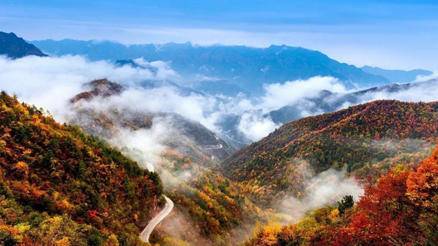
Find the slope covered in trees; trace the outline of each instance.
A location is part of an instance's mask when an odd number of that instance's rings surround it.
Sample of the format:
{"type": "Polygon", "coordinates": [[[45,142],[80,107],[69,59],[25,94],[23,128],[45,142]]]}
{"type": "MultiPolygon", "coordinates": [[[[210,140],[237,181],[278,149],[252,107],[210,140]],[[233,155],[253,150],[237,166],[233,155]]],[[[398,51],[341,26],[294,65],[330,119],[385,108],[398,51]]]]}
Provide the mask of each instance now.
{"type": "Polygon", "coordinates": [[[342,202],[337,206],[325,207],[309,213],[306,217],[296,224],[284,227],[266,227],[257,234],[255,238],[248,241],[246,245],[255,245],[259,246],[266,245],[435,245],[438,241],[437,229],[438,223],[438,149],[437,147],[432,156],[421,162],[418,167],[410,170],[401,164],[381,177],[376,184],[368,187],[356,206],[341,206],[342,202]]]}
{"type": "MultiPolygon", "coordinates": [[[[114,96],[118,96],[126,89],[115,83],[104,79],[90,82],[87,86],[87,90],[71,99],[71,106],[75,113],[70,122],[81,126],[88,133],[110,140],[121,132],[127,131],[131,134],[136,131],[148,131],[160,124],[165,125],[170,136],[164,141],[157,139],[157,143],[162,141],[163,148],[158,154],[157,160],[153,159],[155,171],[162,177],[164,192],[175,202],[175,207],[172,213],[152,235],[151,242],[162,242],[162,238],[182,239],[194,245],[203,245],[206,241],[210,243],[219,244],[228,240],[233,236],[231,231],[245,223],[249,223],[263,216],[263,212],[248,199],[242,191],[242,187],[238,183],[234,182],[210,170],[214,167],[232,151],[231,147],[202,125],[175,114],[150,112],[143,110],[133,110],[117,104],[110,108],[89,107],[98,100],[107,100],[114,96]],[[194,228],[187,229],[175,236],[175,224],[180,220],[188,221],[194,228]],[[160,122],[160,118],[166,119],[165,123],[160,122]]],[[[145,156],[154,150],[140,147],[134,151],[128,147],[121,146],[123,152],[135,158],[145,156]]]]}
{"type": "Polygon", "coordinates": [[[258,198],[268,202],[274,196],[281,196],[283,191],[291,191],[298,195],[301,186],[299,164],[304,160],[315,174],[331,168],[344,168],[364,178],[368,176],[375,176],[382,170],[388,170],[393,163],[400,157],[411,163],[427,154],[438,135],[438,103],[408,103],[396,101],[376,101],[336,112],[303,119],[286,124],[262,140],[239,151],[222,164],[222,172],[231,179],[244,182],[258,198]]]}
{"type": "Polygon", "coordinates": [[[46,116],[38,109],[19,102],[3,92],[0,97],[0,243],[6,245],[22,244],[27,245],[97,245],[104,243],[111,245],[141,245],[137,235],[160,205],[161,185],[157,175],[142,169],[134,162],[96,138],[83,133],[79,128],[58,124],[51,118],[46,116]]]}

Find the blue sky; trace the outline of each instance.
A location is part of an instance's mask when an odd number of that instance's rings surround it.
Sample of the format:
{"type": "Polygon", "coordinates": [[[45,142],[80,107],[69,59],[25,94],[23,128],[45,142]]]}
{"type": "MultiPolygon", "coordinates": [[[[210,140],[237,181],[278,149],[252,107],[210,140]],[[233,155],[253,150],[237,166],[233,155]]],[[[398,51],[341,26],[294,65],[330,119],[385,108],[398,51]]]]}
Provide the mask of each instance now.
{"type": "Polygon", "coordinates": [[[231,0],[203,1],[185,0],[181,1],[159,0],[152,1],[144,0],[96,0],[92,1],[78,0],[73,1],[39,0],[0,0],[0,29],[4,31],[12,31],[29,40],[50,38],[59,39],[63,38],[113,40],[125,43],[145,43],[182,42],[189,41],[200,44],[243,44],[253,46],[267,46],[271,44],[284,44],[320,50],[339,60],[358,65],[369,64],[392,68],[414,68],[418,67],[438,70],[438,0],[394,0],[390,1],[380,0],[324,0],[263,0],[231,0]]]}

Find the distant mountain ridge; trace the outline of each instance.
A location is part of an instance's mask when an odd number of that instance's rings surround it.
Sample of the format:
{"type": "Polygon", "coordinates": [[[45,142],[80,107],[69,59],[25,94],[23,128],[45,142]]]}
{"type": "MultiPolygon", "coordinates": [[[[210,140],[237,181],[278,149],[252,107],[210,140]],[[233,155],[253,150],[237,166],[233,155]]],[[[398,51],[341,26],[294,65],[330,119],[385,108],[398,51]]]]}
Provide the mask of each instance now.
{"type": "Polygon", "coordinates": [[[315,76],[332,76],[342,81],[349,87],[366,87],[385,84],[389,82],[386,78],[365,72],[359,68],[345,63],[341,63],[320,52],[298,47],[272,45],[266,48],[255,48],[243,46],[224,46],[220,45],[206,46],[199,46],[188,43],[171,43],[160,45],[149,44],[137,45],[125,45],[118,43],[106,41],[99,42],[93,41],[63,40],[59,41],[49,40],[33,41],[32,43],[51,55],[84,55],[93,60],[127,60],[142,57],[149,61],[161,60],[170,63],[171,67],[182,75],[196,82],[202,83],[205,88],[210,83],[216,88],[223,83],[229,86],[230,81],[234,85],[238,85],[241,90],[256,93],[264,91],[262,85],[268,83],[280,83],[290,80],[305,79],[315,76]]]}
{"type": "Polygon", "coordinates": [[[11,33],[0,32],[0,55],[5,55],[11,58],[20,58],[31,55],[38,56],[47,56],[34,45],[27,42],[23,39],[19,37],[15,34],[11,32],[11,33]]]}
{"type": "MultiPolygon", "coordinates": [[[[399,84],[398,83],[390,84],[378,87],[374,87],[345,94],[340,94],[327,91],[321,91],[318,96],[302,99],[314,106],[305,109],[313,114],[320,112],[333,112],[343,107],[343,105],[356,105],[365,101],[369,101],[369,97],[384,93],[402,93],[410,90],[421,89],[425,91],[428,90],[432,90],[438,87],[438,79],[433,79],[425,81],[409,83],[399,84]]],[[[288,105],[276,110],[269,112],[269,115],[275,123],[281,123],[283,124],[301,118],[301,111],[299,103],[294,105],[288,105]]]]}
{"type": "Polygon", "coordinates": [[[384,69],[377,67],[365,66],[361,68],[365,72],[379,76],[385,77],[387,79],[392,82],[405,83],[411,82],[415,81],[418,77],[423,76],[429,76],[433,74],[433,72],[427,70],[421,69],[416,69],[407,71],[401,70],[396,70],[384,69]]]}

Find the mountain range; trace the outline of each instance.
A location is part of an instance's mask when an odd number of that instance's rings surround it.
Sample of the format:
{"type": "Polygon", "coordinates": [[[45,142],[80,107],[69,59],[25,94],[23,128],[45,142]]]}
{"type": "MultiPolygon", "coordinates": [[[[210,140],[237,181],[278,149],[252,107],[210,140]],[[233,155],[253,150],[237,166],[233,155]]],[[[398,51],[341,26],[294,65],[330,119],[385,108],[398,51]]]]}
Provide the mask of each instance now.
{"type": "Polygon", "coordinates": [[[30,43],[12,33],[0,32],[1,54],[14,58],[20,58],[28,55],[47,56],[38,47],[50,54],[57,55],[83,55],[93,60],[110,60],[120,65],[135,64],[132,60],[141,57],[149,61],[162,60],[170,63],[171,67],[190,81],[185,87],[192,87],[197,90],[213,94],[217,93],[231,95],[241,92],[246,93],[261,93],[263,84],[278,83],[291,80],[304,79],[316,76],[332,76],[342,81],[349,87],[371,87],[393,82],[405,83],[414,81],[418,76],[430,76],[432,72],[421,69],[407,71],[399,70],[389,70],[376,67],[366,66],[360,68],[337,61],[320,52],[297,47],[283,46],[271,46],[267,48],[254,48],[242,46],[199,46],[188,43],[181,44],[171,43],[160,45],[149,44],[139,45],[125,45],[108,41],[48,40],[34,41],[30,43]]]}
{"type": "Polygon", "coordinates": [[[0,32],[0,55],[4,55],[10,58],[20,58],[31,55],[38,56],[47,56],[36,47],[34,45],[27,42],[23,39],[17,36],[13,33],[0,32]]]}
{"type": "Polygon", "coordinates": [[[339,62],[320,52],[297,47],[283,46],[272,46],[265,48],[256,48],[241,46],[223,46],[219,45],[209,46],[200,46],[187,43],[171,43],[159,45],[150,44],[140,45],[127,45],[106,41],[101,42],[93,41],[63,40],[59,41],[49,40],[31,42],[46,52],[53,55],[83,55],[92,60],[110,60],[114,61],[128,59],[143,58],[148,61],[162,60],[169,63],[171,67],[185,78],[208,91],[224,93],[222,86],[234,88],[227,93],[245,92],[258,94],[262,92],[263,84],[280,83],[290,80],[305,79],[315,76],[331,76],[343,81],[350,87],[358,86],[362,87],[380,85],[390,81],[384,77],[366,72],[357,67],[339,62]]]}
{"type": "Polygon", "coordinates": [[[438,79],[431,79],[426,81],[407,83],[402,84],[396,83],[386,85],[378,87],[374,87],[347,93],[336,93],[326,90],[321,91],[317,96],[304,98],[298,103],[290,104],[268,113],[269,117],[275,122],[281,124],[288,123],[288,122],[302,118],[303,109],[309,114],[316,114],[324,112],[333,112],[342,108],[348,105],[354,105],[372,100],[374,98],[385,97],[385,95],[401,95],[404,93],[421,93],[425,91],[438,89],[438,79]],[[304,109],[302,105],[305,105],[304,109]]]}
{"type": "MultiPolygon", "coordinates": [[[[115,67],[128,66],[144,69],[134,58],[142,57],[147,60],[163,60],[184,77],[191,78],[193,82],[146,80],[140,83],[141,88],[172,87],[182,95],[204,96],[228,90],[258,94],[265,84],[324,75],[336,77],[350,87],[375,87],[341,94],[323,90],[316,96],[303,99],[311,116],[303,118],[303,109],[294,105],[288,105],[264,115],[283,125],[262,139],[238,150],[230,142],[239,140],[237,126],[241,115],[222,115],[219,124],[231,137],[226,139],[199,123],[176,113],[149,111],[139,107],[128,107],[118,100],[131,87],[103,78],[84,83],[80,92],[65,102],[66,123],[60,124],[41,110],[3,92],[0,96],[0,245],[147,245],[138,235],[159,214],[168,198],[176,205],[153,231],[149,242],[161,245],[234,245],[244,242],[247,246],[300,245],[435,245],[438,220],[438,149],[433,150],[438,140],[438,102],[405,102],[394,100],[372,100],[376,94],[435,91],[438,81],[409,82],[431,74],[424,70],[404,71],[366,67],[360,68],[338,62],[317,51],[285,46],[254,48],[239,46],[198,46],[190,44],[136,45],[127,46],[110,42],[69,41],[34,41],[50,55],[77,54],[86,55],[91,59],[109,59],[115,67]],[[343,197],[329,193],[328,189],[343,190],[344,181],[353,188],[343,197]],[[325,203],[310,204],[309,194],[325,203]],[[388,83],[394,80],[407,83],[388,83]],[[217,85],[202,87],[211,82],[217,85]],[[230,85],[223,89],[221,82],[230,85]]],[[[29,55],[46,56],[13,34],[5,34],[8,38],[4,54],[13,59],[29,55]]]]}
{"type": "Polygon", "coordinates": [[[394,70],[384,69],[377,67],[365,66],[361,68],[364,72],[370,73],[376,75],[385,77],[387,79],[392,82],[402,83],[406,83],[414,81],[421,76],[423,77],[432,75],[433,73],[430,71],[422,69],[416,69],[407,71],[401,70],[394,70]]]}

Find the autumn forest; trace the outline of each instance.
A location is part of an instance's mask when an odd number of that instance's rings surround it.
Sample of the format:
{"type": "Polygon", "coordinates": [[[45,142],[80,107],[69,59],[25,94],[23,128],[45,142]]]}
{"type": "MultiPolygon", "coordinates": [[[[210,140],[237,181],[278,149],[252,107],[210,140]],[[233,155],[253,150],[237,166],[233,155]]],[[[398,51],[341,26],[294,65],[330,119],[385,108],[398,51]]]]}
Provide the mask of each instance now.
{"type": "Polygon", "coordinates": [[[0,9],[0,246],[327,246],[438,246],[438,41],[438,2],[429,0],[283,1],[264,0],[214,1],[183,0],[131,1],[102,0],[85,1],[1,0],[0,9]]]}

